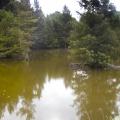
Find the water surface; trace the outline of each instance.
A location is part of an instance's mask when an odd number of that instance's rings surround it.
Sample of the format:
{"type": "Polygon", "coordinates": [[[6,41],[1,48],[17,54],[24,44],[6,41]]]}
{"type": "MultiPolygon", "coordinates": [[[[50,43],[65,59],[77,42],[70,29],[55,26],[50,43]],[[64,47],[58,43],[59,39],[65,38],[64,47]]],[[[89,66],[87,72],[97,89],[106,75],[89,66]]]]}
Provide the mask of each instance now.
{"type": "Polygon", "coordinates": [[[69,66],[70,60],[69,60],[65,51],[52,51],[50,52],[44,51],[33,53],[32,58],[29,62],[21,61],[17,61],[5,60],[0,62],[0,120],[120,120],[120,71],[87,71],[85,76],[75,76],[75,71],[72,71],[69,66]]]}

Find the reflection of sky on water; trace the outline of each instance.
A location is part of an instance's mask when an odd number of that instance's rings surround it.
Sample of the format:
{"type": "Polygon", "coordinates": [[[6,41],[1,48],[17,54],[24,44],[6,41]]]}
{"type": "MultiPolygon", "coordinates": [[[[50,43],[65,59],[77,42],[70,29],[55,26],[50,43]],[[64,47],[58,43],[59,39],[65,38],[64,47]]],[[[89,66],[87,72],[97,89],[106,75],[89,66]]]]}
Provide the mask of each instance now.
{"type": "Polygon", "coordinates": [[[73,92],[71,88],[70,87],[66,88],[64,84],[64,80],[61,78],[57,79],[53,79],[49,80],[46,79],[46,81],[44,85],[44,89],[42,91],[41,98],[34,98],[30,104],[28,103],[26,103],[26,106],[23,99],[21,98],[20,98],[18,103],[16,107],[15,106],[15,111],[13,113],[9,113],[6,107],[2,120],[7,120],[8,117],[9,119],[10,120],[26,120],[27,115],[30,113],[30,109],[33,114],[33,119],[38,120],[48,120],[49,117],[49,120],[64,120],[62,119],[69,120],[78,120],[78,118],[76,116],[75,108],[73,106],[73,101],[74,97],[73,96],[73,92]],[[22,109],[24,113],[25,111],[26,113],[27,114],[23,113],[23,116],[21,115],[22,109]],[[32,104],[35,110],[33,111],[32,110],[34,109],[32,108],[31,107],[32,104]],[[29,113],[27,113],[28,111],[29,113]]]}
{"type": "Polygon", "coordinates": [[[36,109],[37,109],[36,118],[36,119],[38,118],[42,120],[48,120],[49,117],[49,120],[64,120],[62,119],[69,120],[77,120],[75,113],[75,111],[73,107],[72,108],[73,102],[73,97],[72,93],[73,91],[69,88],[65,88],[63,79],[58,79],[56,80],[52,79],[51,81],[47,81],[45,85],[44,84],[44,89],[42,93],[42,96],[40,101],[37,99],[34,100],[34,103],[37,104],[36,109]]]}
{"type": "Polygon", "coordinates": [[[72,71],[69,67],[69,61],[67,57],[63,52],[58,52],[52,53],[54,52],[47,53],[43,52],[41,53],[35,53],[35,55],[29,64],[21,62],[13,62],[15,61],[8,62],[4,62],[0,63],[0,120],[88,120],[90,117],[90,120],[103,120],[103,117],[105,118],[104,120],[120,120],[120,84],[120,76],[119,71],[80,71],[82,70],[76,71],[72,71]]]}
{"type": "Polygon", "coordinates": [[[20,119],[26,120],[24,116],[17,116],[17,113],[22,106],[22,99],[20,98],[18,103],[15,107],[14,113],[13,111],[11,114],[8,110],[8,109],[7,105],[4,111],[3,118],[2,116],[1,120],[8,120],[9,117],[9,120],[22,120],[20,119]]]}
{"type": "MultiPolygon", "coordinates": [[[[33,94],[36,96],[42,96],[33,98],[31,101],[25,99],[19,96],[19,100],[16,104],[13,112],[10,113],[6,105],[3,116],[0,120],[48,120],[49,117],[49,120],[82,120],[86,119],[90,118],[88,117],[89,115],[91,120],[94,114],[93,112],[95,111],[90,112],[89,110],[92,110],[91,107],[93,108],[94,103],[89,106],[90,99],[88,98],[91,93],[88,93],[92,90],[88,89],[84,89],[88,87],[87,85],[91,85],[91,83],[90,79],[82,79],[85,77],[78,77],[81,79],[74,79],[71,81],[71,85],[70,85],[66,87],[64,78],[61,77],[57,78],[50,78],[47,76],[44,83],[43,88],[41,92],[39,90],[39,84],[36,84],[34,88],[33,89],[33,94]],[[42,93],[41,94],[41,95],[38,94],[42,93]]],[[[116,101],[107,101],[110,102],[115,102],[115,104],[116,110],[111,111],[111,115],[112,114],[114,119],[112,120],[119,120],[120,116],[120,85],[118,84],[119,80],[114,78],[109,79],[104,83],[107,83],[111,91],[112,92],[116,94],[116,101]]],[[[102,107],[99,111],[99,108],[96,108],[95,115],[98,111],[98,114],[100,114],[101,119],[103,114],[104,116],[106,115],[101,112],[104,112],[104,110],[102,107]]],[[[100,85],[100,83],[98,87],[96,85],[95,91],[100,85]]],[[[92,96],[90,97],[94,97],[96,96],[92,96]]],[[[94,117],[93,120],[95,120],[94,117]]],[[[95,81],[98,82],[100,81],[95,81]]],[[[102,89],[101,92],[102,94],[102,89]]],[[[95,97],[94,100],[96,99],[95,97]]],[[[99,102],[101,103],[98,99],[99,102]]]]}

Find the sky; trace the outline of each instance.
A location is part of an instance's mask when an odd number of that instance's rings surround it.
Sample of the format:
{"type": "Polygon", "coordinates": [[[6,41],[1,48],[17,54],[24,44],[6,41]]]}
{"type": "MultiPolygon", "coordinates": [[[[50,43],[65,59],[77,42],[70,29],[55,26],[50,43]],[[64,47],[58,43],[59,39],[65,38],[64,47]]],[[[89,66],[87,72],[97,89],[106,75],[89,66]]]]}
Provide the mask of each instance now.
{"type": "MultiPolygon", "coordinates": [[[[39,3],[45,15],[51,14],[52,13],[56,11],[58,11],[62,12],[64,4],[65,5],[67,5],[71,12],[72,16],[78,19],[79,16],[77,15],[76,11],[82,11],[82,8],[81,10],[77,1],[80,1],[78,0],[39,0],[39,3]]],[[[117,10],[119,10],[120,12],[120,0],[111,0],[112,3],[116,6],[117,10]]],[[[31,4],[33,4],[33,1],[35,0],[31,0],[31,4]]]]}

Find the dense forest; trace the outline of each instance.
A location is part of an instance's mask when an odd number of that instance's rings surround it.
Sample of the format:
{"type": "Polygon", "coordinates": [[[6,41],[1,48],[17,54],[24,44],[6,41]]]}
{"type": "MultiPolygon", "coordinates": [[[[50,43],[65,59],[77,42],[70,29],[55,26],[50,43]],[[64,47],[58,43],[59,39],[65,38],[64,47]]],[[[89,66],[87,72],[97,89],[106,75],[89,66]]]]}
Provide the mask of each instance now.
{"type": "Polygon", "coordinates": [[[56,11],[55,13],[45,16],[39,4],[38,0],[34,0],[34,7],[32,8],[29,0],[23,0],[19,1],[15,0],[0,0],[0,58],[25,58],[25,59],[29,57],[29,53],[33,50],[50,49],[60,49],[58,48],[67,49],[70,51],[70,56],[85,65],[89,66],[93,68],[103,68],[114,61],[120,58],[120,15],[113,4],[111,4],[109,0],[82,0],[78,2],[79,6],[84,9],[84,13],[80,13],[80,12],[76,10],[80,17],[79,21],[72,17],[71,13],[69,9],[66,5],[63,7],[63,11],[61,12],[56,11]]]}

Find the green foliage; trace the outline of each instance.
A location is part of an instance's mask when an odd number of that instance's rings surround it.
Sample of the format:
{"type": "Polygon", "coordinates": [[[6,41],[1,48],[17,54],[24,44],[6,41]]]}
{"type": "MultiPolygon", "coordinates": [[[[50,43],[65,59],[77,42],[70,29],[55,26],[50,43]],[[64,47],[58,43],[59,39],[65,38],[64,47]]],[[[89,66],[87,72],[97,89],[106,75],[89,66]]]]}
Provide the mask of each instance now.
{"type": "Polygon", "coordinates": [[[103,68],[107,67],[107,65],[110,61],[110,57],[103,53],[97,52],[99,53],[96,53],[87,49],[88,48],[81,48],[77,49],[72,49],[70,52],[72,56],[75,60],[79,60],[83,66],[86,65],[92,68],[103,68]]]}
{"type": "MultiPolygon", "coordinates": [[[[46,25],[48,25],[48,27],[52,27],[47,29],[50,30],[48,29],[52,30],[52,33],[50,39],[51,37],[51,43],[53,40],[53,45],[56,45],[53,47],[62,48],[67,48],[68,46],[68,38],[72,29],[72,23],[71,25],[72,19],[72,18],[70,14],[70,11],[65,7],[63,11],[63,13],[61,13],[57,12],[49,16],[48,15],[48,19],[46,25]]],[[[49,40],[49,37],[48,38],[49,40]]]]}
{"type": "Polygon", "coordinates": [[[10,1],[9,4],[8,3],[6,7],[5,5],[5,9],[0,10],[0,58],[9,58],[18,57],[22,58],[26,56],[27,53],[28,55],[28,50],[30,46],[30,37],[33,30],[34,22],[34,18],[35,18],[32,13],[33,12],[29,7],[29,10],[27,6],[26,9],[25,6],[21,3],[17,1],[10,1]],[[24,9],[22,9],[23,7],[24,9]]]}
{"type": "Polygon", "coordinates": [[[33,44],[32,45],[32,49],[46,48],[45,47],[45,36],[44,38],[45,34],[44,30],[45,28],[45,17],[41,9],[39,9],[39,8],[36,2],[36,6],[37,8],[38,7],[37,9],[36,7],[36,10],[34,13],[36,17],[36,21],[34,27],[35,25],[35,29],[32,34],[32,40],[33,44]]]}
{"type": "Polygon", "coordinates": [[[45,26],[46,24],[45,29],[46,38],[47,42],[46,40],[47,43],[46,43],[49,49],[50,48],[59,48],[64,46],[64,44],[63,37],[65,36],[62,36],[63,27],[61,21],[62,14],[58,12],[57,12],[53,14],[52,14],[48,16],[47,15],[46,22],[45,26]]]}
{"type": "MultiPolygon", "coordinates": [[[[18,29],[17,28],[15,24],[16,24],[16,21],[12,13],[1,10],[0,13],[0,19],[1,17],[0,24],[0,57],[10,57],[14,54],[18,53],[19,51],[18,52],[19,46],[19,41],[16,40],[17,36],[15,31],[18,30],[16,31],[20,30],[18,29]]],[[[18,34],[20,33],[17,33],[17,35],[18,34]]]]}
{"type": "Polygon", "coordinates": [[[107,67],[107,66],[110,61],[110,57],[103,53],[99,52],[97,53],[91,52],[91,57],[90,55],[91,58],[89,62],[88,60],[88,64],[90,67],[97,68],[103,68],[107,67]]]}
{"type": "MultiPolygon", "coordinates": [[[[90,3],[86,0],[87,1],[83,1],[83,3],[80,3],[84,8],[88,10],[88,11],[84,13],[81,17],[80,21],[78,23],[74,24],[74,28],[75,28],[72,32],[69,38],[69,47],[73,52],[72,51],[72,56],[74,56],[84,64],[86,64],[91,67],[102,68],[106,67],[109,62],[120,57],[118,53],[120,52],[120,36],[118,35],[119,31],[118,25],[119,27],[119,21],[120,23],[119,18],[116,14],[116,13],[111,16],[108,17],[107,14],[110,13],[108,12],[113,10],[115,12],[112,8],[109,11],[109,7],[107,8],[105,8],[107,13],[106,15],[104,12],[103,6],[99,6],[99,4],[97,8],[96,4],[90,3]],[[89,4],[93,4],[92,8],[88,8],[90,7],[89,4]],[[118,21],[117,22],[117,23],[114,22],[118,21]]],[[[104,3],[100,3],[103,5],[110,6],[109,0],[108,2],[102,1],[104,3]]]]}
{"type": "Polygon", "coordinates": [[[35,11],[37,15],[37,16],[41,14],[40,11],[42,9],[40,9],[38,0],[34,0],[35,11]]]}
{"type": "Polygon", "coordinates": [[[86,9],[88,13],[101,14],[102,14],[106,17],[110,17],[113,16],[116,11],[115,6],[109,2],[111,1],[109,0],[80,0],[79,3],[79,5],[85,9],[85,11],[86,9]]]}
{"type": "Polygon", "coordinates": [[[23,6],[28,9],[30,9],[30,0],[21,0],[22,6],[23,6]]]}
{"type": "Polygon", "coordinates": [[[72,21],[74,21],[75,20],[71,17],[70,10],[66,7],[68,6],[64,6],[63,13],[57,12],[54,13],[49,15],[46,18],[44,15],[41,9],[37,10],[35,13],[37,12],[38,17],[38,21],[36,27],[37,25],[36,29],[33,34],[33,47],[31,48],[35,49],[48,48],[46,49],[57,48],[68,48],[68,38],[72,29],[72,21]]]}
{"type": "Polygon", "coordinates": [[[35,49],[48,48],[46,49],[59,48],[70,48],[72,56],[79,60],[84,64],[88,65],[91,67],[96,67],[103,68],[111,61],[120,57],[120,14],[116,10],[114,6],[107,0],[81,0],[79,3],[86,11],[82,14],[79,22],[72,18],[70,11],[67,6],[64,6],[62,13],[56,12],[45,17],[39,5],[38,0],[34,0],[35,7],[35,11],[30,8],[30,0],[23,0],[19,1],[13,0],[1,0],[0,3],[0,56],[1,58],[21,56],[24,57],[27,55],[30,48],[35,49]]]}
{"type": "Polygon", "coordinates": [[[88,64],[91,60],[92,59],[91,56],[90,50],[89,52],[86,48],[79,48],[77,49],[71,49],[70,54],[71,52],[72,57],[76,60],[80,60],[83,65],[88,64]]]}
{"type": "Polygon", "coordinates": [[[2,9],[6,7],[9,3],[11,0],[0,0],[0,9],[2,9]]]}

